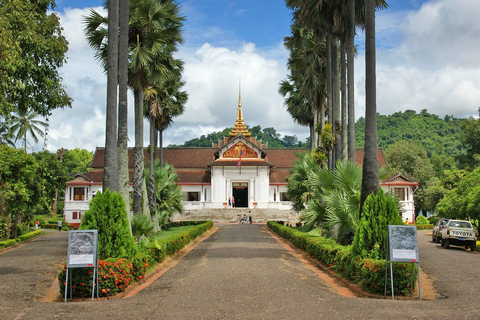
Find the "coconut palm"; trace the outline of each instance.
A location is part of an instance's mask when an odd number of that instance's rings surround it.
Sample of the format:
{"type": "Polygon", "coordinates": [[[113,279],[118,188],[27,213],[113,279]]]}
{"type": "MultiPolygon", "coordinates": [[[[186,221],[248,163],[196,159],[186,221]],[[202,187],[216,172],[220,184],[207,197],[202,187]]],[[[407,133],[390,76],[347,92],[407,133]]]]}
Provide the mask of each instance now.
{"type": "Polygon", "coordinates": [[[27,134],[29,133],[33,139],[36,144],[39,140],[37,136],[43,137],[44,133],[39,126],[47,127],[49,125],[47,123],[40,120],[36,120],[38,114],[32,110],[24,110],[20,109],[17,113],[12,114],[9,122],[11,126],[10,129],[15,138],[15,143],[19,140],[23,140],[24,150],[26,153],[27,143],[27,134]]]}
{"type": "Polygon", "coordinates": [[[13,134],[11,130],[9,121],[6,120],[2,122],[0,118],[0,145],[5,144],[14,147],[15,145],[14,141],[13,140],[13,134]]]}

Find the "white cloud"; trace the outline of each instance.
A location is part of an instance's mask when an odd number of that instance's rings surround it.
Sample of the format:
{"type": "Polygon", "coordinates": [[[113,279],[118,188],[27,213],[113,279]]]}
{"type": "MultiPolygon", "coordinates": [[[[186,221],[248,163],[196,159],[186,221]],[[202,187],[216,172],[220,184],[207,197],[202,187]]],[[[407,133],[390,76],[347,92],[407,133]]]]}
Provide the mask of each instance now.
{"type": "MultiPolygon", "coordinates": [[[[449,115],[460,117],[475,115],[480,104],[480,61],[477,56],[480,51],[480,25],[477,21],[480,14],[480,1],[460,0],[433,0],[424,3],[418,10],[401,11],[385,10],[377,13],[377,109],[382,115],[410,109],[418,111],[425,109],[440,116],[449,115]]],[[[230,35],[213,21],[206,27],[193,22],[194,30],[186,30],[186,44],[179,49],[178,57],[185,61],[184,78],[189,96],[184,115],[174,119],[174,124],[164,132],[164,145],[182,143],[187,140],[232,126],[235,120],[238,101],[238,81],[241,77],[243,111],[246,124],[252,126],[273,127],[283,135],[296,135],[303,141],[308,134],[308,128],[294,124],[283,106],[283,99],[278,93],[278,83],[286,77],[286,60],[288,53],[279,42],[267,47],[258,48],[252,43],[239,43],[239,35],[230,35]]],[[[53,151],[57,148],[86,148],[92,150],[97,146],[104,146],[106,77],[83,36],[82,17],[88,13],[88,9],[67,9],[60,14],[65,35],[70,43],[67,64],[60,70],[67,90],[74,100],[72,109],[56,110],[50,118],[48,148],[53,151]]],[[[360,45],[355,67],[356,76],[355,85],[356,117],[364,116],[364,65],[363,34],[359,34],[356,41],[360,45]]],[[[133,145],[133,98],[129,96],[129,145],[133,145]]],[[[145,145],[148,145],[148,128],[145,124],[145,145]]],[[[196,22],[194,14],[190,21],[196,22]]]]}
{"type": "MultiPolygon", "coordinates": [[[[424,3],[419,10],[390,14],[398,24],[399,35],[397,34],[399,41],[394,47],[383,47],[377,44],[377,101],[377,111],[382,114],[390,114],[408,109],[419,111],[423,109],[440,116],[451,115],[458,117],[466,117],[476,115],[480,102],[480,61],[477,56],[480,51],[478,15],[480,17],[480,2],[465,0],[439,0],[424,3]],[[397,19],[403,14],[405,15],[403,19],[397,19]]],[[[364,52],[361,51],[356,61],[356,117],[364,116],[364,52]]],[[[387,19],[388,15],[385,11],[384,18],[377,21],[377,42],[381,31],[391,29],[391,20],[387,19]],[[378,27],[378,23],[387,23],[387,27],[382,26],[378,27]]]]}

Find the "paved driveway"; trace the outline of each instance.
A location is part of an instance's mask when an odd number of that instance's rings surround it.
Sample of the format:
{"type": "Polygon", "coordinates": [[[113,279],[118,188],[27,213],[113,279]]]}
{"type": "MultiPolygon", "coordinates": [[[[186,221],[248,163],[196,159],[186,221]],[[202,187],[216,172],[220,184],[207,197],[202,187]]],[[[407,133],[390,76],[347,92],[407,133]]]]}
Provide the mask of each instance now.
{"type": "MultiPolygon", "coordinates": [[[[431,301],[407,301],[358,298],[349,298],[338,294],[307,265],[299,260],[267,232],[264,225],[232,225],[223,225],[210,237],[196,247],[178,263],[150,286],[131,298],[94,302],[41,303],[28,299],[28,290],[21,296],[0,295],[0,319],[92,319],[108,318],[119,319],[361,319],[480,319],[480,309],[477,299],[479,291],[476,280],[468,276],[456,277],[457,273],[467,267],[469,275],[476,275],[479,255],[458,249],[444,249],[431,242],[426,231],[418,231],[421,264],[427,272],[435,276],[438,287],[450,297],[446,299],[431,301]],[[476,296],[462,296],[462,291],[476,296]],[[453,277],[454,281],[443,280],[453,277]]],[[[34,275],[37,270],[43,270],[44,259],[39,260],[32,252],[40,251],[49,242],[33,241],[18,249],[0,255],[0,271],[23,264],[22,272],[34,275]],[[30,247],[29,251],[23,251],[26,246],[30,247]]],[[[9,275],[0,275],[2,290],[15,290],[14,283],[2,284],[9,275]]],[[[58,255],[56,259],[61,261],[65,256],[58,255]]],[[[64,248],[66,253],[66,243],[59,241],[64,248]]],[[[49,261],[53,265],[59,261],[49,261]]]]}

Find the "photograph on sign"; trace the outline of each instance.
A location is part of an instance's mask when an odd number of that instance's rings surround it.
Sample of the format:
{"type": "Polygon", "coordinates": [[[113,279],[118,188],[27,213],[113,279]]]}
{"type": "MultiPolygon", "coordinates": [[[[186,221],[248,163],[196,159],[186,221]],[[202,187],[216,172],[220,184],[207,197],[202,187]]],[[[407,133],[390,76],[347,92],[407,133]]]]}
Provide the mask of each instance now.
{"type": "Polygon", "coordinates": [[[418,261],[418,248],[416,232],[416,228],[412,226],[389,226],[389,235],[390,257],[392,261],[418,261]]]}
{"type": "Polygon", "coordinates": [[[96,232],[91,230],[86,230],[84,231],[75,231],[70,233],[68,251],[68,266],[96,266],[96,232]]]}

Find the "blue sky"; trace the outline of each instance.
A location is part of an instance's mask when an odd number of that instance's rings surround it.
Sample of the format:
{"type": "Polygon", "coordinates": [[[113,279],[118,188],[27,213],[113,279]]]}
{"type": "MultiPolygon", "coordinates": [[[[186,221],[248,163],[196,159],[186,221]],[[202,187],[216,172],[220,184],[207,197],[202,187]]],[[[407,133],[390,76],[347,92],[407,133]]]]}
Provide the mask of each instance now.
{"type": "MultiPolygon", "coordinates": [[[[282,0],[251,0],[235,1],[213,0],[179,0],[185,20],[184,43],[177,54],[185,63],[184,79],[189,97],[185,111],[164,134],[165,144],[180,144],[187,140],[234,125],[238,99],[238,82],[241,77],[242,89],[242,103],[245,121],[249,126],[274,127],[281,135],[295,135],[303,141],[308,135],[308,128],[295,124],[285,110],[282,97],[278,93],[278,83],[287,76],[286,62],[288,53],[283,46],[283,38],[290,33],[291,13],[282,0]]],[[[475,116],[480,105],[480,63],[478,57],[480,50],[479,33],[480,1],[462,0],[390,0],[388,9],[377,12],[376,28],[377,50],[377,111],[383,115],[410,109],[418,111],[425,109],[442,117],[447,114],[459,117],[475,116]]],[[[91,6],[101,12],[103,0],[57,0],[57,11],[69,44],[68,61],[61,70],[63,82],[74,101],[72,109],[56,110],[51,118],[47,146],[49,150],[80,147],[91,150],[104,144],[106,78],[83,36],[81,20],[91,6]]],[[[364,115],[364,35],[359,29],[356,41],[358,51],[355,63],[355,94],[356,118],[364,115]]],[[[133,144],[133,99],[130,95],[129,108],[129,138],[133,144]]],[[[35,146],[36,152],[42,147],[35,146]]]]}

